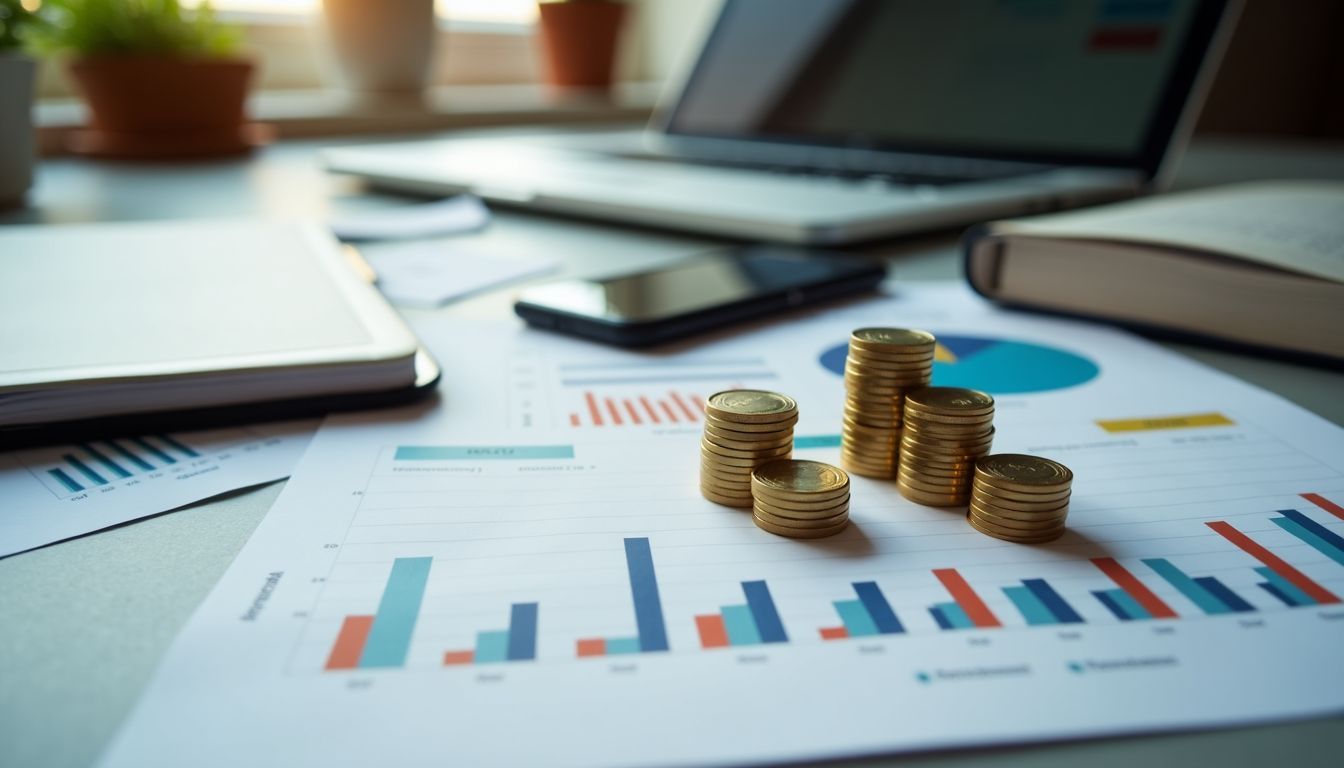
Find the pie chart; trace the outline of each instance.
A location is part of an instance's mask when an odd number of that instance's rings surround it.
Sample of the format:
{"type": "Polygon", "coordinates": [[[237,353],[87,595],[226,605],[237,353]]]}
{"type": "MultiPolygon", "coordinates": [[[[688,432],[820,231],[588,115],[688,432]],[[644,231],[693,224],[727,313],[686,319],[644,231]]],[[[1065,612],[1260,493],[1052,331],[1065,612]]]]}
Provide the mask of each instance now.
{"type": "MultiPolygon", "coordinates": [[[[1091,360],[1070,351],[1026,341],[987,337],[939,335],[932,378],[935,385],[973,388],[997,395],[1047,392],[1077,386],[1094,379],[1100,372],[1099,366],[1091,360]]],[[[819,359],[823,367],[839,375],[843,375],[848,342],[827,349],[819,359]]]]}

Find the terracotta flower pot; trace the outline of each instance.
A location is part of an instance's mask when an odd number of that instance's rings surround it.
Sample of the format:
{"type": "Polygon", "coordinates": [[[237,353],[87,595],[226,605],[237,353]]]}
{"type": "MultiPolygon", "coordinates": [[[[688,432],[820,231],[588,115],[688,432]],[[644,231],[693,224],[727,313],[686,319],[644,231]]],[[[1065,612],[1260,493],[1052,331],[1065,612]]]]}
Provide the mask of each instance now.
{"type": "Polygon", "coordinates": [[[613,72],[621,25],[626,13],[626,5],[608,0],[582,0],[574,2],[544,3],[539,4],[541,45],[547,66],[547,79],[552,86],[576,88],[609,88],[613,81],[613,72]]]}
{"type": "Polygon", "coordinates": [[[219,156],[245,152],[258,142],[257,128],[246,123],[245,104],[248,86],[255,67],[251,61],[240,59],[215,59],[146,55],[102,55],[80,58],[70,63],[70,72],[88,104],[91,113],[89,129],[73,136],[72,149],[83,153],[115,157],[164,158],[219,156]]]}

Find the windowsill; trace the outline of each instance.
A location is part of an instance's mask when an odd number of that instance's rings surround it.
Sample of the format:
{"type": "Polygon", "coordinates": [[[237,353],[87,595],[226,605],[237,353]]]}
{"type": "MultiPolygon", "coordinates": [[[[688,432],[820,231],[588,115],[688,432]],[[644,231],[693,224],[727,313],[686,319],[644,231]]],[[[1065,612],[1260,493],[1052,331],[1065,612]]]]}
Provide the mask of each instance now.
{"type": "MultiPolygon", "coordinates": [[[[649,117],[659,92],[657,83],[637,82],[617,85],[610,93],[580,90],[561,91],[534,84],[464,86],[460,85],[431,88],[422,101],[400,100],[367,101],[340,90],[263,91],[252,94],[247,109],[252,120],[269,125],[278,139],[343,135],[408,133],[478,127],[532,124],[641,122],[649,117]]],[[[41,152],[47,156],[64,154],[67,134],[87,124],[87,109],[81,100],[64,99],[41,102],[34,108],[41,152]]]]}

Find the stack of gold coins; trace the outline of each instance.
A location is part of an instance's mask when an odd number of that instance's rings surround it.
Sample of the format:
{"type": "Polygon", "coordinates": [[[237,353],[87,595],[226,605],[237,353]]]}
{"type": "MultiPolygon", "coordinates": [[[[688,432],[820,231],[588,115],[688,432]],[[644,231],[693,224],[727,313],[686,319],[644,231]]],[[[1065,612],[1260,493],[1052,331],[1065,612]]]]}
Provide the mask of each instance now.
{"type": "Polygon", "coordinates": [[[1064,533],[1073,473],[1063,464],[1044,458],[1020,454],[997,454],[983,457],[976,462],[968,518],[971,525],[982,533],[1001,539],[1021,543],[1041,543],[1054,540],[1064,533]]]}
{"type": "Polygon", "coordinates": [[[951,387],[930,387],[908,393],[905,399],[904,415],[905,421],[900,447],[898,487],[903,496],[913,501],[934,506],[958,506],[968,503],[976,459],[988,453],[993,435],[994,400],[990,395],[975,390],[951,387]]]}
{"type": "Polygon", "coordinates": [[[751,487],[754,498],[753,519],[757,526],[771,533],[792,538],[821,538],[837,534],[847,526],[849,514],[850,484],[848,475],[838,468],[821,462],[802,460],[775,460],[756,467],[751,476],[751,487]]]}
{"type": "Polygon", "coordinates": [[[729,506],[752,507],[751,474],[757,465],[791,456],[793,442],[793,428],[799,418],[797,404],[792,398],[777,393],[755,390],[732,390],[717,393],[709,397],[705,406],[705,424],[702,438],[701,493],[710,501],[729,506]]]}
{"type": "Polygon", "coordinates": [[[908,391],[926,386],[930,380],[935,352],[935,337],[926,331],[889,328],[861,328],[851,333],[845,370],[846,399],[842,429],[841,458],[846,468],[855,473],[869,477],[892,478],[897,469],[904,397],[908,391]]]}

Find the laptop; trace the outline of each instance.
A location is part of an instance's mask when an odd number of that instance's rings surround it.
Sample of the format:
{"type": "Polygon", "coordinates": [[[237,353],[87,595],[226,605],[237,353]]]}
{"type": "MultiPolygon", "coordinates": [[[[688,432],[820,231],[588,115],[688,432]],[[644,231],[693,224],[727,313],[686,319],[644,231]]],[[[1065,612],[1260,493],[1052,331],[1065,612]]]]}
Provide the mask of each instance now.
{"type": "Polygon", "coordinates": [[[323,154],[328,170],[363,177],[376,186],[427,194],[471,192],[494,203],[554,213],[744,239],[807,244],[843,244],[1101,202],[1161,188],[1187,138],[1235,17],[1235,0],[726,0],[688,68],[673,82],[648,127],[623,131],[544,133],[332,148],[323,154]]]}

